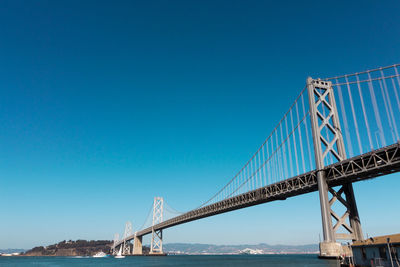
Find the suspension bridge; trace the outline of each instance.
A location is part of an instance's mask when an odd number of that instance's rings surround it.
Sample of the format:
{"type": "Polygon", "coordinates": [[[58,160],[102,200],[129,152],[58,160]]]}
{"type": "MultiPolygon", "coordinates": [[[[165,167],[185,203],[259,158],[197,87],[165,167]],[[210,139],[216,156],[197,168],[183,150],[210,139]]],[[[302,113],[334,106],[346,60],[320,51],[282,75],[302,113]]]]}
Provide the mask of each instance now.
{"type": "Polygon", "coordinates": [[[264,142],[232,179],[209,199],[196,208],[168,219],[163,219],[164,199],[158,196],[154,199],[151,224],[133,233],[131,222],[126,224],[124,236],[120,239],[117,234],[114,239],[113,253],[121,251],[126,255],[143,255],[142,237],[151,233],[150,255],[162,254],[163,229],[207,217],[260,204],[317,191],[319,192],[323,234],[323,240],[320,244],[320,256],[328,258],[341,256],[342,248],[339,240],[355,241],[364,239],[352,183],[360,181],[380,177],[400,170],[400,143],[399,138],[400,106],[400,63],[389,66],[351,74],[322,79],[307,78],[305,85],[291,106],[264,142]],[[337,214],[337,205],[342,206],[343,214],[337,214]]]}

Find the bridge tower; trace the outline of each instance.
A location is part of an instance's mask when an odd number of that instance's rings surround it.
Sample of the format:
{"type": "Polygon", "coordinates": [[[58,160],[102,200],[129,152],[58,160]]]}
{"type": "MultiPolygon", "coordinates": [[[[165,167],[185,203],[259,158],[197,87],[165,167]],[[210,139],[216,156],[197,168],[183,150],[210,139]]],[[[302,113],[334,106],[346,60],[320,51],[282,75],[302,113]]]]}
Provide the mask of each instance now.
{"type": "MultiPolygon", "coordinates": [[[[151,242],[150,254],[161,254],[163,253],[162,246],[162,229],[156,230],[152,228],[152,237],[151,242]]],[[[153,211],[153,219],[152,226],[153,227],[157,224],[162,222],[163,220],[163,198],[161,197],[156,197],[154,198],[153,211]]]]}
{"type": "Polygon", "coordinates": [[[117,232],[114,236],[114,241],[112,249],[112,254],[115,255],[116,255],[118,251],[117,250],[116,245],[119,240],[119,235],[117,232]]]}
{"type": "Polygon", "coordinates": [[[307,80],[307,88],[309,99],[312,130],[317,173],[317,177],[323,228],[323,242],[320,243],[320,257],[325,258],[338,257],[341,253],[341,244],[336,242],[338,239],[351,240],[361,240],[363,236],[359,217],[352,185],[351,183],[343,184],[339,190],[336,190],[327,184],[325,171],[323,171],[328,155],[338,161],[346,160],[346,154],[332,85],[331,81],[323,81],[309,77],[307,80]],[[335,202],[344,206],[346,211],[341,216],[332,210],[332,206],[335,202]],[[330,200],[328,192],[332,195],[330,200]]]}
{"type": "Polygon", "coordinates": [[[126,222],[124,235],[123,252],[124,255],[128,255],[132,252],[130,250],[131,246],[130,242],[126,240],[128,236],[132,235],[132,223],[128,221],[129,222],[126,222]]]}

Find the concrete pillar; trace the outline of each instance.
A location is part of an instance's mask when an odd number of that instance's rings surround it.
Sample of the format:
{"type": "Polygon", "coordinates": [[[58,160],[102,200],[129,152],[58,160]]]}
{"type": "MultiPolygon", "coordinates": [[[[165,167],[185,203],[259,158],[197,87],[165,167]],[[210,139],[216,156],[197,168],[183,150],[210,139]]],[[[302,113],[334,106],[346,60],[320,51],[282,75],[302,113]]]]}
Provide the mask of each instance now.
{"type": "Polygon", "coordinates": [[[133,255],[143,255],[142,242],[142,236],[135,236],[134,240],[133,255]]]}

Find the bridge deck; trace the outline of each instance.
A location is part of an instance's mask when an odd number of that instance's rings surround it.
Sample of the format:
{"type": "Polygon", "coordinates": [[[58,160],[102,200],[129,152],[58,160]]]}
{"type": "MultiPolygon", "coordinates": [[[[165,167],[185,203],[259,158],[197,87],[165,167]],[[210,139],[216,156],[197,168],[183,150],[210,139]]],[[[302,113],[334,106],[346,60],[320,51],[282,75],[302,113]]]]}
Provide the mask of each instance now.
{"type": "MultiPolygon", "coordinates": [[[[310,172],[282,181],[236,196],[188,212],[158,224],[153,227],[149,227],[137,232],[136,235],[141,236],[151,233],[153,228],[156,230],[165,229],[177,225],[222,213],[277,200],[283,200],[289,197],[300,195],[318,190],[317,177],[317,169],[310,172]]],[[[335,186],[369,179],[400,171],[400,142],[392,145],[360,155],[325,167],[327,181],[330,186],[335,186]]],[[[133,240],[135,235],[131,235],[125,240],[133,240]]],[[[115,245],[123,244],[123,239],[115,245]]]]}

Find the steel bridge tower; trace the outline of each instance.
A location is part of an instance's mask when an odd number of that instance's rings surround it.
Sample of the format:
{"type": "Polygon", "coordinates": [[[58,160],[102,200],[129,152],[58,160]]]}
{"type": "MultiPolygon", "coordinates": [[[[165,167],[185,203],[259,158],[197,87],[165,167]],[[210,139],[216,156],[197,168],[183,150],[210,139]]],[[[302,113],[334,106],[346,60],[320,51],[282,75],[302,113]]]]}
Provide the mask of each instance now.
{"type": "Polygon", "coordinates": [[[116,249],[116,245],[119,240],[119,235],[117,232],[114,236],[114,240],[113,244],[112,255],[116,255],[117,253],[116,249]]]}
{"type": "Polygon", "coordinates": [[[128,222],[126,222],[124,235],[123,252],[124,255],[130,255],[131,253],[131,246],[130,242],[126,240],[131,234],[132,236],[132,224],[129,220],[128,222]]]}
{"type": "Polygon", "coordinates": [[[307,80],[307,89],[309,98],[310,110],[310,114],[312,129],[319,195],[322,219],[323,237],[323,242],[320,243],[320,257],[327,258],[340,256],[342,248],[340,243],[336,242],[338,239],[351,240],[361,240],[363,236],[352,184],[348,183],[343,184],[338,191],[328,185],[326,180],[324,168],[327,156],[330,155],[338,161],[346,160],[346,154],[332,85],[331,81],[323,81],[309,77],[307,80]],[[332,206],[336,201],[345,207],[346,211],[343,215],[339,215],[333,211],[332,206]],[[328,191],[332,194],[332,198],[329,199],[328,191]],[[335,224],[331,221],[333,217],[335,224]]]}
{"type": "Polygon", "coordinates": [[[154,198],[153,211],[152,234],[150,253],[151,254],[161,254],[163,253],[162,246],[162,229],[156,230],[154,229],[154,225],[161,223],[163,220],[163,198],[161,197],[156,197],[154,198]]]}

